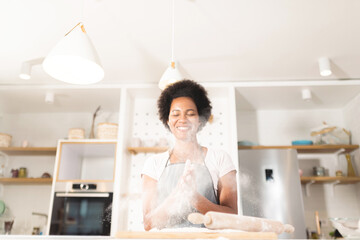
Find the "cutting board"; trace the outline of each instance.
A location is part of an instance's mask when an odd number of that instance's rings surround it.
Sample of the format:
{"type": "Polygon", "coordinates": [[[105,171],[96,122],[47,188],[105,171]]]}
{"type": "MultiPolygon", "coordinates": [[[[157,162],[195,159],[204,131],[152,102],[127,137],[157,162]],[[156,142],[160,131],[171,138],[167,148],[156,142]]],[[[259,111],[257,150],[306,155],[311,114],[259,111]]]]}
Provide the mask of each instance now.
{"type": "Polygon", "coordinates": [[[115,238],[126,239],[215,239],[221,237],[232,239],[277,239],[277,235],[272,232],[220,232],[222,231],[214,232],[143,232],[145,231],[139,232],[132,232],[126,231],[128,232],[118,232],[115,236],[115,238]]]}

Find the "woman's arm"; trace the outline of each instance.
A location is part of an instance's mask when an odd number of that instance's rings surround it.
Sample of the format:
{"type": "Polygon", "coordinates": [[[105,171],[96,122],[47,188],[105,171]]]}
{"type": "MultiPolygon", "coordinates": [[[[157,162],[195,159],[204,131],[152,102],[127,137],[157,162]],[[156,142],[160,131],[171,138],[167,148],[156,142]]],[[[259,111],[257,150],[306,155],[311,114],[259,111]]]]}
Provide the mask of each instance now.
{"type": "Polygon", "coordinates": [[[234,170],[225,175],[219,179],[218,186],[218,191],[219,205],[213,203],[197,192],[195,197],[192,202],[193,206],[201,213],[204,214],[209,211],[214,211],[227,213],[238,214],[237,201],[237,192],[236,175],[236,171],[234,170]]]}
{"type": "Polygon", "coordinates": [[[146,175],[142,175],[142,187],[143,211],[143,215],[144,229],[147,231],[155,227],[160,229],[166,226],[169,218],[169,213],[168,209],[176,202],[172,195],[165,199],[163,203],[157,207],[157,181],[146,175]]]}

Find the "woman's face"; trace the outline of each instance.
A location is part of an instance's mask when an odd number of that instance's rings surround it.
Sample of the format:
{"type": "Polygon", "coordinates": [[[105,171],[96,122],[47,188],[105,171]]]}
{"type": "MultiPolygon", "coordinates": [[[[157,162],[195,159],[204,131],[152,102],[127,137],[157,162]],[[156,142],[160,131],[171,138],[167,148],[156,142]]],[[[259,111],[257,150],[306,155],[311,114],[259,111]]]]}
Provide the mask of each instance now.
{"type": "Polygon", "coordinates": [[[191,141],[195,137],[199,127],[200,123],[196,105],[192,99],[188,97],[179,97],[172,100],[169,114],[168,125],[171,131],[177,139],[182,140],[186,140],[191,141]]]}

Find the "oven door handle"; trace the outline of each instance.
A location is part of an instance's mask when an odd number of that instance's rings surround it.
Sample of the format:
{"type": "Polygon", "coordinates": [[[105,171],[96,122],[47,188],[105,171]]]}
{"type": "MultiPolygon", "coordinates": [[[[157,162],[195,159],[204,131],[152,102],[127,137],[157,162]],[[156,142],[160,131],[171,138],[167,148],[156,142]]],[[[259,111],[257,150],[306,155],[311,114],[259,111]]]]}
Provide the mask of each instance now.
{"type": "Polygon", "coordinates": [[[56,197],[109,197],[109,193],[56,193],[56,197]]]}

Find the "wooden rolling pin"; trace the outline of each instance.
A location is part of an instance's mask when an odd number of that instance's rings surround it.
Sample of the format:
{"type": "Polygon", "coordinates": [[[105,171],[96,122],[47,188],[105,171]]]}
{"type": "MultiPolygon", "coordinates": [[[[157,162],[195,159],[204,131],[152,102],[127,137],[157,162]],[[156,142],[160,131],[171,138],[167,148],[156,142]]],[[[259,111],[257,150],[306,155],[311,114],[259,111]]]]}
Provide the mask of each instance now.
{"type": "Polygon", "coordinates": [[[234,229],[251,232],[275,232],[276,234],[280,234],[284,232],[289,233],[294,232],[294,226],[287,224],[283,224],[279,221],[261,218],[252,217],[246,216],[242,216],[234,214],[230,214],[217,212],[208,212],[204,215],[199,213],[192,213],[188,215],[188,219],[191,223],[196,224],[204,224],[207,228],[212,229],[234,229]]]}

